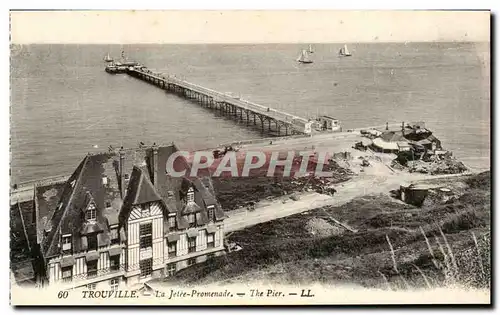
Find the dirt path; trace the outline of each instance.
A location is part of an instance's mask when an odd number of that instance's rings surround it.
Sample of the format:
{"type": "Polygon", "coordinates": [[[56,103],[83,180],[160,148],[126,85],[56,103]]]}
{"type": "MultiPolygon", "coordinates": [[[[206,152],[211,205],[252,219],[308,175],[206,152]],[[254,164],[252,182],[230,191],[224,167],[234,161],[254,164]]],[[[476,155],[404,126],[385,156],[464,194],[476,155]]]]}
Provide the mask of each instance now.
{"type": "Polygon", "coordinates": [[[425,180],[462,176],[467,174],[461,174],[434,176],[424,174],[404,173],[397,173],[384,176],[370,175],[364,175],[356,177],[349,181],[335,186],[337,192],[333,197],[316,193],[303,193],[298,201],[294,201],[289,198],[284,205],[280,199],[267,206],[258,208],[252,211],[242,210],[225,213],[229,217],[224,220],[224,228],[226,233],[246,228],[258,224],[325,206],[340,206],[348,202],[357,197],[376,194],[388,194],[390,190],[396,189],[403,183],[408,183],[425,180]]]}
{"type": "Polygon", "coordinates": [[[273,202],[271,205],[258,208],[252,211],[245,211],[231,212],[227,213],[228,218],[224,221],[225,231],[228,232],[238,230],[261,223],[303,212],[325,206],[339,206],[348,202],[354,198],[369,194],[375,194],[387,192],[392,189],[397,188],[400,184],[400,180],[394,177],[389,179],[389,178],[371,176],[363,178],[357,178],[343,184],[336,186],[337,192],[334,197],[315,193],[306,193],[301,195],[299,201],[294,201],[289,199],[283,204],[281,200],[273,202]]]}

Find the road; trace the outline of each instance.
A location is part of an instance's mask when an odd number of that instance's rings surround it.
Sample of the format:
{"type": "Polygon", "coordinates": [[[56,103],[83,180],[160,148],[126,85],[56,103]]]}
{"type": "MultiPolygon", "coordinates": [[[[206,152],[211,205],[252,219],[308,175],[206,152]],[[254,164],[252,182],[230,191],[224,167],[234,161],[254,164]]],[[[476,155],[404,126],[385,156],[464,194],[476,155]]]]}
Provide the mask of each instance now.
{"type": "Polygon", "coordinates": [[[224,228],[226,233],[242,229],[265,222],[326,206],[340,206],[347,203],[356,197],[360,197],[366,195],[388,194],[390,190],[397,189],[403,183],[408,183],[434,179],[463,176],[464,174],[434,176],[423,174],[410,173],[402,174],[399,173],[386,176],[365,175],[357,177],[347,182],[340,184],[334,186],[337,192],[333,197],[316,193],[304,193],[298,201],[294,201],[289,199],[284,205],[280,199],[268,206],[257,208],[251,211],[243,210],[230,211],[225,214],[229,217],[224,220],[224,228]]]}

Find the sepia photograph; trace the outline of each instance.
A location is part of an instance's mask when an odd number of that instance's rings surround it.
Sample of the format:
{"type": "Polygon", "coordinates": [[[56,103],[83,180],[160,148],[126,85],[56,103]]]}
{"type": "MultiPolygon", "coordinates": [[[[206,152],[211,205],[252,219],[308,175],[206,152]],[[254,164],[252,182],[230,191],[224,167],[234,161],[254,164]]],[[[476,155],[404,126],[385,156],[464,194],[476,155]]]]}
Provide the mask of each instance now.
{"type": "Polygon", "coordinates": [[[338,305],[491,304],[491,80],[490,11],[348,11],[320,10],[240,11],[10,10],[10,269],[11,305],[338,305]]]}

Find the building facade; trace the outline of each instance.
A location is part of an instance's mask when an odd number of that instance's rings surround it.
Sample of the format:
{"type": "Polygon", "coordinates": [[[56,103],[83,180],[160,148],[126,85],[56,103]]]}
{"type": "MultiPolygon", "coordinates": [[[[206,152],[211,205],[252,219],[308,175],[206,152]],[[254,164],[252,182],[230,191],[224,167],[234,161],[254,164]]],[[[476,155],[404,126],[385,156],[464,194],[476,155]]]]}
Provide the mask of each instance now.
{"type": "MultiPolygon", "coordinates": [[[[35,187],[35,213],[37,225],[37,236],[44,283],[50,285],[55,284],[69,288],[86,287],[90,289],[114,290],[123,285],[129,286],[156,278],[170,276],[182,269],[224,253],[224,236],[223,223],[225,215],[216,198],[210,178],[174,177],[166,172],[166,162],[170,155],[177,151],[175,145],[163,147],[156,146],[134,150],[123,150],[86,156],[66,183],[57,188],[35,187]]],[[[178,157],[185,168],[189,171],[187,162],[178,157]]]]}

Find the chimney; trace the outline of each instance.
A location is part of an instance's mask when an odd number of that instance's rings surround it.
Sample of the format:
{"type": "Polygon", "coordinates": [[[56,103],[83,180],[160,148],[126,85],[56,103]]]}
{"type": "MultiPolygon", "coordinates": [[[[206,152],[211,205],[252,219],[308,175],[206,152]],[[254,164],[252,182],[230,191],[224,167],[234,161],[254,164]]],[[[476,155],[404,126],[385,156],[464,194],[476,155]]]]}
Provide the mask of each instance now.
{"type": "Polygon", "coordinates": [[[386,124],[386,130],[389,130],[389,126],[387,121],[386,124]]]}
{"type": "Polygon", "coordinates": [[[125,197],[125,190],[124,169],[125,155],[125,151],[122,146],[119,151],[119,156],[120,160],[119,165],[119,172],[120,184],[120,188],[122,199],[125,197]]]}
{"type": "Polygon", "coordinates": [[[402,131],[403,136],[405,132],[405,125],[403,121],[401,126],[402,130],[401,128],[402,131]]]}
{"type": "Polygon", "coordinates": [[[152,147],[152,166],[153,184],[156,188],[157,187],[158,181],[158,147],[155,142],[152,147]]]}

